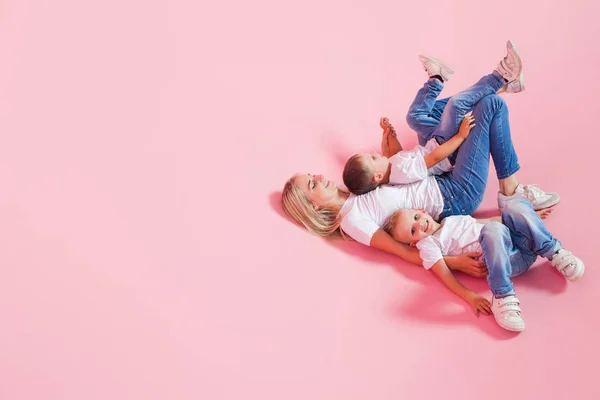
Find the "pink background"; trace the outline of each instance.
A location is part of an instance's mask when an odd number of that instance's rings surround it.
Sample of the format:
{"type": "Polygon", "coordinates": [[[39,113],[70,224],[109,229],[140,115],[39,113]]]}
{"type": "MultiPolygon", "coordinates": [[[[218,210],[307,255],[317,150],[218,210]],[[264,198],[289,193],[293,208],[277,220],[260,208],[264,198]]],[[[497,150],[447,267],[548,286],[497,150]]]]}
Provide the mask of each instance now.
{"type": "MultiPolygon", "coordinates": [[[[482,399],[599,399],[597,364],[600,352],[599,276],[595,261],[599,215],[596,198],[600,75],[600,6],[594,1],[419,2],[316,0],[285,2],[270,0],[216,2],[116,0],[95,1],[57,0],[51,1],[9,0],[0,4],[0,399],[482,399]],[[523,54],[527,92],[505,96],[510,109],[513,136],[522,164],[519,180],[561,193],[562,202],[547,223],[551,230],[588,265],[583,281],[570,285],[544,262],[516,282],[528,329],[518,336],[501,330],[490,316],[477,318],[431,275],[390,255],[355,244],[331,244],[311,236],[282,216],[278,198],[284,182],[293,172],[322,172],[339,181],[345,158],[356,151],[377,149],[380,137],[379,116],[389,116],[407,147],[417,142],[403,117],[425,75],[416,57],[421,51],[447,60],[457,71],[443,94],[454,94],[497,66],[508,38],[514,39],[523,54]]],[[[481,211],[494,214],[496,182],[492,179],[481,211]]],[[[486,281],[460,277],[476,291],[488,295],[486,281]]]]}

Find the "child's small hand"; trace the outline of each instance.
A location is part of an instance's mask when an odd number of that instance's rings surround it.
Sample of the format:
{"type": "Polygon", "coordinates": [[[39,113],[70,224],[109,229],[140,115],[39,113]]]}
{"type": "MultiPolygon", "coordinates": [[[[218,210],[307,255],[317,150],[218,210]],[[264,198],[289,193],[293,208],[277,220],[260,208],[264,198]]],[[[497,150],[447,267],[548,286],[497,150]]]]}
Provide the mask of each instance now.
{"type": "Polygon", "coordinates": [[[471,110],[470,112],[466,114],[459,128],[457,135],[458,136],[464,139],[466,139],[467,138],[469,134],[471,129],[475,126],[473,113],[471,110]]]}
{"type": "Polygon", "coordinates": [[[473,292],[468,300],[476,316],[481,312],[486,315],[490,315],[492,314],[490,302],[485,298],[473,292]]]}

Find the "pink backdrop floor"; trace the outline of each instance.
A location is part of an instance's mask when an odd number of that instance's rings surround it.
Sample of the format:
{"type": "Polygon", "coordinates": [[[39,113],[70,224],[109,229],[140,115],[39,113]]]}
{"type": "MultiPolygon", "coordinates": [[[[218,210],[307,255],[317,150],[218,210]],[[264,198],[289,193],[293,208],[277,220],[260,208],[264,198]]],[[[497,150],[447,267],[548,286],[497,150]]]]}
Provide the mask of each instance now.
{"type": "MultiPolygon", "coordinates": [[[[597,368],[600,326],[597,254],[598,217],[597,174],[600,75],[600,6],[594,1],[423,2],[314,0],[293,3],[270,0],[220,2],[111,0],[101,2],[9,0],[0,5],[0,319],[0,399],[325,399],[599,399],[597,368]],[[309,235],[283,217],[278,200],[284,182],[293,172],[321,172],[338,181],[345,158],[356,151],[376,149],[379,141],[378,117],[389,116],[407,146],[417,142],[403,118],[425,75],[415,56],[422,52],[448,60],[457,71],[443,94],[454,94],[494,68],[508,38],[515,40],[523,55],[528,91],[506,97],[510,110],[513,136],[521,161],[520,181],[560,192],[563,200],[547,224],[567,246],[587,262],[586,276],[576,284],[568,284],[544,262],[516,281],[528,329],[518,336],[501,330],[490,317],[476,318],[425,270],[358,244],[330,244],[309,235]]],[[[496,182],[492,180],[480,212],[494,213],[496,182]]],[[[462,279],[480,293],[487,293],[485,280],[462,279]]]]}

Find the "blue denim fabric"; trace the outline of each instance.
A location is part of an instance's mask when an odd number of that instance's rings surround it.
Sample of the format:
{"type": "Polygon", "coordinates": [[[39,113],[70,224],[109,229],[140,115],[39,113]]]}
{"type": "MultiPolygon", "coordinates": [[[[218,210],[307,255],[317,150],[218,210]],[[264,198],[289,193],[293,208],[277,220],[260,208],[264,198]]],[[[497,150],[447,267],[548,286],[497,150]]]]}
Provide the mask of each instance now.
{"type": "Polygon", "coordinates": [[[468,137],[459,148],[453,171],[435,177],[437,181],[444,199],[444,208],[440,217],[441,218],[451,215],[470,215],[477,209],[483,199],[488,179],[490,154],[494,162],[498,179],[504,179],[516,173],[520,168],[511,138],[507,107],[503,99],[497,95],[493,94],[484,97],[475,105],[474,112],[476,126],[471,131],[468,137]]]}
{"type": "Polygon", "coordinates": [[[488,285],[496,298],[515,294],[511,277],[517,276],[527,271],[535,261],[538,256],[550,258],[562,247],[560,243],[547,229],[544,223],[528,201],[521,199],[515,199],[508,202],[502,213],[502,224],[498,222],[487,223],[482,229],[479,240],[482,248],[483,255],[488,271],[488,285]]]}
{"type": "Polygon", "coordinates": [[[505,83],[498,73],[494,72],[481,78],[477,83],[452,97],[440,100],[436,100],[445,85],[439,80],[431,77],[418,92],[410,107],[406,118],[408,124],[418,135],[419,144],[423,145],[432,138],[436,138],[440,144],[446,141],[457,133],[465,114],[471,110],[479,100],[488,95],[496,93],[505,83]]]}
{"type": "Polygon", "coordinates": [[[419,91],[408,112],[407,121],[410,127],[416,131],[421,145],[434,138],[441,144],[456,134],[465,114],[472,109],[476,124],[465,141],[455,153],[449,157],[455,168],[451,172],[435,177],[444,198],[444,208],[439,219],[452,215],[470,215],[477,209],[483,199],[488,179],[490,153],[494,163],[498,179],[504,179],[514,174],[520,169],[517,156],[512,143],[508,115],[508,109],[502,98],[495,94],[506,83],[496,71],[481,78],[475,85],[448,99],[436,100],[444,85],[439,79],[430,78],[419,91]]]}

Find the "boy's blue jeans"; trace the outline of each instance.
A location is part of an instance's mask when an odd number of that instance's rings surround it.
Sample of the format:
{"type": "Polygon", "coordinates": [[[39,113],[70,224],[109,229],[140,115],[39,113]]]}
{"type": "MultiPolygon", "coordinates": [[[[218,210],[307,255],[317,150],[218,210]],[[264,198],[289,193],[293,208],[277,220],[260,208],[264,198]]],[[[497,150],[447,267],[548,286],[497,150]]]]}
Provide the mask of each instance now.
{"type": "Polygon", "coordinates": [[[488,178],[490,154],[494,162],[498,179],[504,179],[514,174],[520,169],[517,156],[512,143],[508,115],[508,109],[503,99],[494,93],[506,83],[496,71],[480,79],[475,85],[448,99],[436,100],[443,87],[443,82],[431,77],[419,91],[408,112],[407,121],[410,127],[416,131],[421,145],[434,137],[440,144],[455,136],[466,113],[472,109],[476,124],[467,138],[455,153],[449,157],[454,164],[454,170],[445,174],[435,176],[444,199],[444,209],[440,218],[452,215],[469,215],[475,211],[483,199],[488,178]]]}
{"type": "Polygon", "coordinates": [[[511,277],[517,276],[527,271],[533,264],[538,256],[545,257],[550,259],[556,252],[562,248],[561,244],[547,229],[541,218],[533,209],[531,203],[523,199],[515,199],[508,202],[502,213],[502,224],[498,222],[487,223],[482,229],[479,240],[482,248],[483,255],[488,271],[488,284],[495,297],[499,298],[515,294],[511,277]]]}

